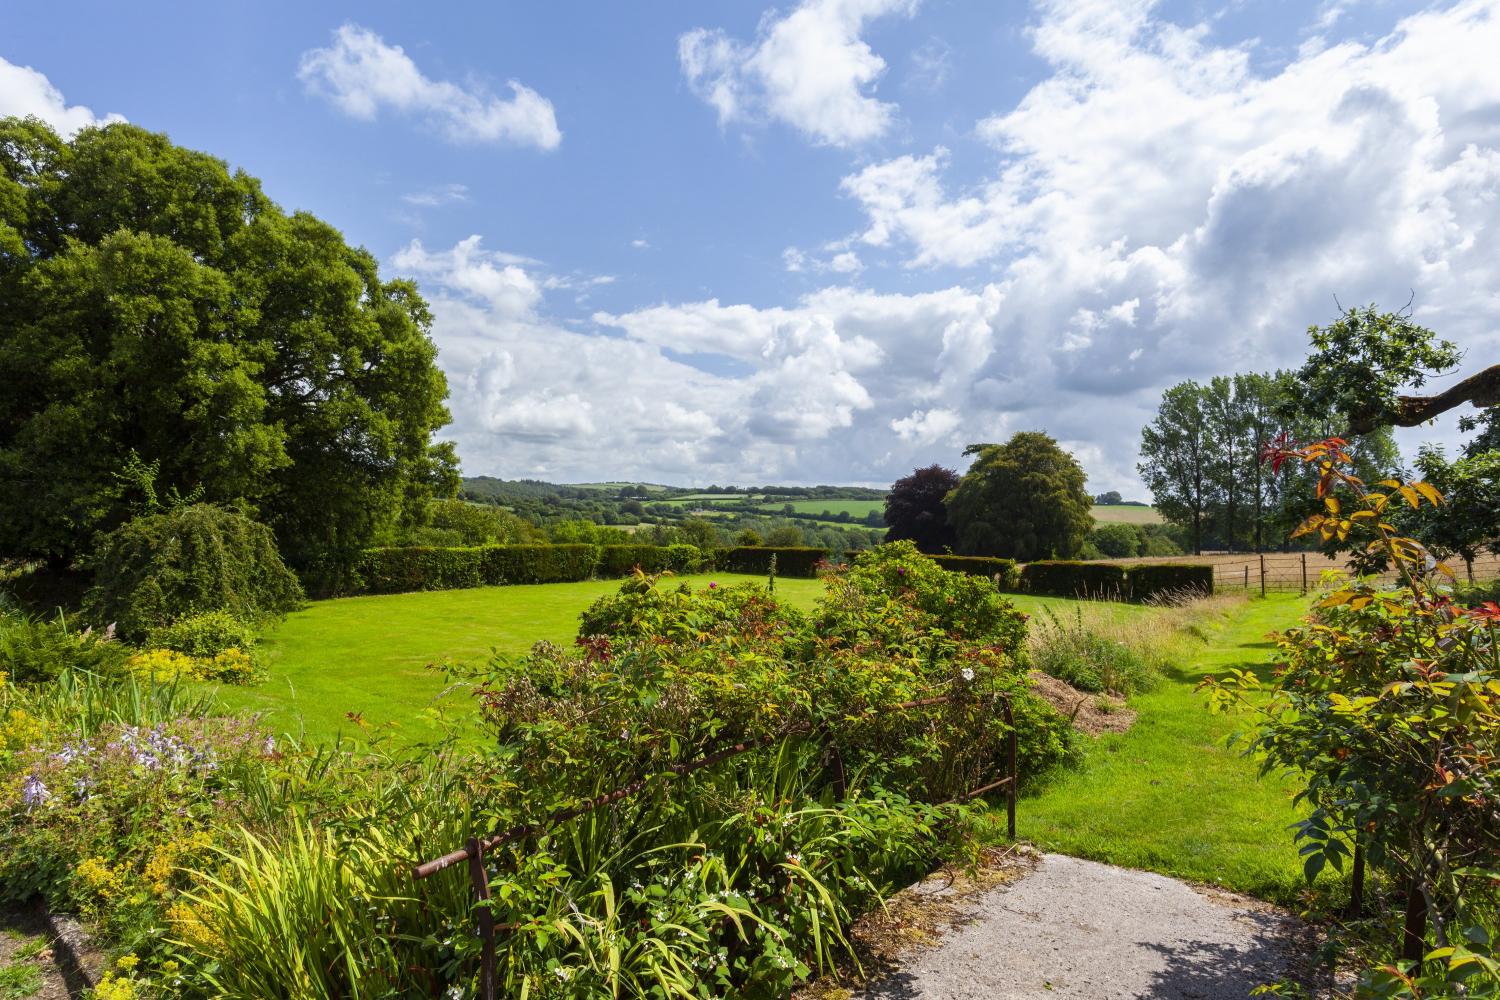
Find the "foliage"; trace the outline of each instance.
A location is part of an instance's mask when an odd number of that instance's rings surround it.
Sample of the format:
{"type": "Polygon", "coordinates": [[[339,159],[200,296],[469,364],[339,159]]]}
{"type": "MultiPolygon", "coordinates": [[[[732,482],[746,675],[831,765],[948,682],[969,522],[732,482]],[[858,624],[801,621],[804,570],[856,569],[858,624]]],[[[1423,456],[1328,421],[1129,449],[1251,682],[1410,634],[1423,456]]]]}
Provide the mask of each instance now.
{"type": "Polygon", "coordinates": [[[60,614],[52,620],[15,611],[0,611],[0,675],[8,676],[11,682],[22,683],[47,680],[66,670],[105,671],[120,663],[128,653],[109,631],[79,630],[70,626],[66,618],[60,614]]]}
{"type": "Polygon", "coordinates": [[[1128,593],[1125,569],[1111,564],[1081,561],[1036,561],[1022,566],[1019,585],[1024,592],[1043,595],[1123,599],[1128,593]]]}
{"type": "Polygon", "coordinates": [[[1138,531],[1138,526],[1121,523],[1098,524],[1091,532],[1088,539],[1099,551],[1103,557],[1116,559],[1136,557],[1142,554],[1144,532],[1138,531]]]}
{"type": "Polygon", "coordinates": [[[1441,493],[1445,501],[1441,507],[1423,507],[1415,511],[1403,511],[1397,523],[1429,548],[1444,556],[1456,555],[1464,560],[1468,582],[1473,583],[1473,560],[1483,550],[1500,551],[1500,450],[1475,451],[1449,462],[1440,448],[1422,448],[1416,464],[1421,477],[1441,493]]]}
{"type": "MultiPolygon", "coordinates": [[[[1259,461],[1260,447],[1282,434],[1295,440],[1316,440],[1339,431],[1340,415],[1302,395],[1297,378],[1290,372],[1213,377],[1207,384],[1189,380],[1168,388],[1152,422],[1142,432],[1140,472],[1164,519],[1187,530],[1186,547],[1196,554],[1208,549],[1263,549],[1284,544],[1289,534],[1315,505],[1314,482],[1304,475],[1268,476],[1259,461]]],[[[1397,469],[1400,459],[1389,429],[1366,435],[1352,451],[1364,476],[1377,479],[1397,469]]]]}
{"type": "Polygon", "coordinates": [[[532,544],[546,541],[545,534],[525,520],[497,507],[454,499],[431,500],[426,509],[426,524],[412,529],[410,541],[413,545],[433,547],[468,547],[489,544],[532,544]]]}
{"type": "Polygon", "coordinates": [[[366,550],[358,566],[356,590],[368,593],[395,593],[422,590],[463,588],[487,585],[568,582],[591,578],[598,564],[600,548],[587,544],[487,546],[456,548],[393,547],[366,550]]]}
{"type": "Polygon", "coordinates": [[[827,549],[802,547],[738,546],[720,552],[717,558],[717,567],[727,572],[754,574],[765,574],[770,571],[771,560],[776,558],[777,574],[792,577],[815,577],[820,565],[828,559],[830,553],[827,549]]]}
{"type": "Polygon", "coordinates": [[[85,599],[89,618],[100,625],[113,623],[123,638],[136,640],[187,615],[223,610],[241,620],[258,623],[283,615],[303,603],[302,587],[281,559],[271,532],[245,515],[209,504],[194,504],[165,512],[137,517],[104,537],[95,558],[95,585],[85,599]]]}
{"type": "Polygon", "coordinates": [[[1092,525],[1091,498],[1084,489],[1085,475],[1075,458],[1043,432],[1020,432],[1003,445],[971,446],[970,452],[978,451],[974,462],[948,500],[948,514],[962,554],[999,556],[1021,560],[1073,557],[1078,554],[1092,525]]]}
{"type": "Polygon", "coordinates": [[[627,577],[637,569],[647,573],[660,573],[664,571],[684,572],[694,570],[701,561],[701,556],[695,547],[686,545],[658,546],[632,544],[628,545],[608,545],[602,547],[598,571],[602,577],[627,577]]]}
{"type": "Polygon", "coordinates": [[[934,554],[950,551],[957,541],[954,532],[948,521],[946,498],[958,486],[960,479],[955,471],[935,464],[915,471],[894,483],[885,501],[884,520],[888,528],[885,538],[887,542],[910,539],[925,553],[934,554]]]}
{"type": "Polygon", "coordinates": [[[1500,920],[1493,870],[1500,853],[1500,669],[1495,639],[1500,607],[1464,608],[1432,585],[1428,553],[1418,541],[1399,535],[1388,515],[1399,506],[1437,506],[1442,498],[1431,484],[1386,480],[1371,486],[1348,470],[1353,461],[1335,437],[1301,450],[1272,449],[1272,462],[1301,461],[1317,470],[1323,511],[1308,518],[1300,530],[1333,539],[1363,538],[1401,571],[1403,587],[1387,593],[1365,582],[1349,582],[1319,600],[1304,625],[1276,638],[1284,664],[1263,698],[1259,678],[1237,671],[1209,686],[1214,706],[1246,705],[1258,714],[1250,746],[1267,769],[1293,769],[1305,779],[1309,814],[1296,828],[1309,882],[1330,866],[1341,872],[1353,849],[1360,848],[1373,870],[1420,905],[1409,906],[1400,948],[1374,946],[1376,954],[1398,952],[1365,976],[1372,995],[1445,996],[1461,981],[1471,996],[1500,988],[1500,968],[1489,946],[1500,920]]]}
{"type": "Polygon", "coordinates": [[[231,646],[212,654],[192,655],[172,649],[152,648],[129,656],[122,664],[123,669],[142,680],[155,682],[204,681],[234,684],[252,684],[262,679],[262,672],[251,651],[231,646]]]}
{"type": "Polygon", "coordinates": [[[431,444],[431,434],[449,420],[427,307],[410,281],[381,281],[373,254],[349,246],[334,228],[306,213],[285,214],[264,195],[257,180],[204,154],[173,145],[165,136],[123,123],[83,129],[66,141],[36,119],[0,119],[0,230],[7,245],[0,266],[0,383],[28,387],[0,398],[0,551],[66,562],[93,550],[99,536],[121,524],[140,500],[116,475],[132,458],[160,471],[154,487],[162,496],[201,494],[210,504],[244,504],[274,530],[282,549],[300,567],[335,573],[341,553],[357,552],[383,532],[416,519],[428,496],[456,487],[451,446],[431,444]]]}
{"type": "Polygon", "coordinates": [[[219,609],[185,616],[167,625],[152,630],[146,635],[145,645],[150,648],[171,650],[196,657],[212,657],[232,648],[249,652],[258,642],[258,632],[252,623],[226,610],[219,609]]]}
{"type": "MultiPolygon", "coordinates": [[[[785,608],[760,586],[665,589],[643,574],[585,612],[574,652],[542,643],[521,660],[496,659],[483,677],[483,712],[494,728],[511,803],[491,820],[497,829],[647,776],[613,819],[584,819],[505,856],[515,869],[496,919],[528,927],[553,913],[557,893],[527,896],[534,873],[549,871],[582,912],[574,943],[537,942],[561,963],[571,988],[642,990],[629,978],[650,970],[667,995],[687,995],[697,988],[748,996],[778,996],[847,945],[843,932],[853,914],[937,851],[957,812],[913,800],[939,801],[992,778],[1007,730],[990,699],[1004,691],[1014,700],[1025,770],[1033,774],[1062,758],[1070,746],[1066,728],[1051,710],[1027,694],[1017,655],[1024,638],[1024,620],[985,579],[944,572],[907,542],[867,552],[848,572],[827,577],[827,594],[810,617],[785,608]],[[680,777],[648,780],[714,749],[733,745],[766,747],[680,777]],[[954,697],[943,705],[901,709],[903,703],[942,694],[954,697]],[[602,870],[603,887],[593,891],[583,873],[602,870]],[[602,856],[586,866],[575,860],[585,847],[602,856]],[[634,956],[655,952],[651,966],[634,956]]],[[[503,943],[511,991],[540,982],[521,973],[546,966],[522,940],[503,943]]]]}
{"type": "Polygon", "coordinates": [[[1377,312],[1375,305],[1345,309],[1339,319],[1324,327],[1312,326],[1307,330],[1314,350],[1296,376],[1302,410],[1338,414],[1345,424],[1336,431],[1343,434],[1352,424],[1378,426],[1397,422],[1401,414],[1400,390],[1421,388],[1429,378],[1454,370],[1462,356],[1455,345],[1412,321],[1408,312],[1377,312]]]}
{"type": "Polygon", "coordinates": [[[1209,471],[1209,434],[1202,401],[1202,387],[1194,381],[1186,381],[1167,389],[1154,420],[1142,430],[1141,459],[1138,469],[1156,507],[1167,520],[1189,526],[1193,551],[1200,554],[1211,485],[1209,471]]]}

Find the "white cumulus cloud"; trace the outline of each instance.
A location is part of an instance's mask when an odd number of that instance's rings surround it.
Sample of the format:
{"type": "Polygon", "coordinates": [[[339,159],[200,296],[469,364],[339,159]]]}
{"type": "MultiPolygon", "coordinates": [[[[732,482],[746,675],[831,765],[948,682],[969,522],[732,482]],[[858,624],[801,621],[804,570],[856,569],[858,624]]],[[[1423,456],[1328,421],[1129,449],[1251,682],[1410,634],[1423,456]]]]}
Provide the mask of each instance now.
{"type": "Polygon", "coordinates": [[[430,122],[452,141],[503,143],[553,150],[560,144],[562,138],[551,101],[515,80],[509,81],[510,97],[496,96],[480,86],[467,87],[426,77],[400,46],[388,44],[375,32],[354,24],[345,24],[336,31],[331,46],[306,51],[301,58],[298,75],[309,91],[329,101],[342,112],[359,120],[374,121],[384,109],[430,122]]]}
{"type": "Polygon", "coordinates": [[[771,12],[763,19],[754,42],[743,43],[719,29],[697,28],[679,37],[679,59],[684,76],[695,94],[715,108],[721,123],[771,118],[792,126],[820,144],[850,147],[883,136],[895,121],[897,106],[873,97],[873,91],[887,64],[860,36],[869,20],[894,14],[911,15],[919,0],[804,0],[783,17],[771,12]]]}
{"type": "Polygon", "coordinates": [[[95,115],[91,109],[82,105],[68,105],[59,89],[41,72],[31,67],[14,64],[0,57],[0,117],[19,116],[34,116],[45,122],[62,135],[69,136],[83,128],[124,121],[123,117],[117,114],[95,115]]]}

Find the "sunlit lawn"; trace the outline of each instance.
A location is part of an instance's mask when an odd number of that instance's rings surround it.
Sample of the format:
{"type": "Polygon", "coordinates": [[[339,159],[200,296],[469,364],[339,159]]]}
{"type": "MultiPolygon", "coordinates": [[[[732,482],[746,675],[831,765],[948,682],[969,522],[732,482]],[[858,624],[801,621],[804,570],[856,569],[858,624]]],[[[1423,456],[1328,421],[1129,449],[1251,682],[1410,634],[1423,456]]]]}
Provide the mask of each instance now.
{"type": "Polygon", "coordinates": [[[1297,817],[1291,803],[1296,786],[1278,777],[1258,778],[1256,766],[1224,741],[1243,720],[1209,714],[1196,687],[1205,673],[1221,673],[1230,666],[1267,671],[1274,651],[1265,634],[1293,623],[1307,602],[1293,595],[1252,601],[1209,632],[1207,641],[1170,673],[1158,689],[1130,700],[1140,717],[1128,732],[1091,738],[1082,768],[1060,775],[1019,804],[1019,835],[1045,849],[1220,885],[1269,899],[1290,901],[1301,887],[1301,870],[1287,827],[1297,817]]]}
{"type": "MultiPolygon", "coordinates": [[[[438,736],[441,726],[422,714],[446,690],[442,674],[428,665],[484,659],[494,652],[522,654],[538,640],[570,645],[576,633],[579,614],[598,597],[619,590],[621,580],[603,580],[578,583],[496,587],[357,597],[315,602],[292,615],[262,641],[271,677],[255,688],[222,688],[221,696],[228,707],[265,713],[265,722],[277,731],[318,740],[387,731],[410,739],[438,736]],[[347,716],[358,712],[366,725],[357,728],[347,716]]],[[[810,608],[823,587],[817,580],[778,579],[778,596],[798,607],[810,608]]],[[[765,582],[765,577],[718,574],[680,578],[696,586],[744,581],[765,582]]],[[[467,687],[440,699],[458,717],[470,716],[467,687]]]]}
{"type": "MultiPolygon", "coordinates": [[[[255,688],[221,688],[221,696],[228,707],[263,713],[266,723],[277,731],[317,740],[382,732],[408,739],[432,738],[443,729],[425,710],[439,704],[457,720],[472,716],[467,687],[446,690],[443,674],[432,665],[482,660],[494,652],[519,655],[540,639],[566,646],[576,635],[579,614],[598,597],[618,590],[619,579],[567,584],[495,587],[323,600],[293,614],[262,641],[270,678],[255,688]],[[363,727],[349,721],[349,712],[363,719],[363,727]]],[[[805,610],[811,609],[824,586],[817,580],[782,578],[777,580],[777,597],[805,610]]],[[[765,582],[765,577],[715,574],[679,578],[698,588],[708,583],[765,582]]],[[[1043,603],[1064,604],[1072,602],[1013,597],[1023,609],[1034,613],[1043,603]]]]}
{"type": "MultiPolygon", "coordinates": [[[[1258,780],[1254,765],[1223,743],[1238,721],[1209,714],[1195,688],[1202,676],[1231,666],[1265,668],[1272,655],[1265,633],[1291,623],[1304,605],[1296,596],[1249,602],[1210,629],[1207,639],[1154,691],[1131,699],[1140,717],[1128,733],[1090,738],[1081,768],[1055,776],[1020,804],[1020,835],[1049,850],[1210,882],[1271,899],[1289,900],[1300,886],[1300,871],[1286,828],[1294,820],[1291,785],[1277,779],[1258,780]]],[[[263,642],[271,678],[259,687],[220,690],[228,707],[261,712],[272,729],[313,740],[382,734],[404,741],[436,737],[443,729],[428,711],[437,704],[470,733],[474,714],[467,685],[446,691],[442,674],[428,665],[522,653],[538,640],[571,644],[580,612],[599,596],[617,590],[620,580],[566,584],[495,587],[319,601],[292,615],[263,642]]],[[[810,610],[823,588],[818,580],[778,579],[778,597],[810,610]]],[[[1074,601],[1013,595],[1016,605],[1033,615],[1046,606],[1064,612],[1074,601]]],[[[764,580],[760,577],[717,574],[682,578],[695,586],[764,580]]],[[[1153,615],[1148,607],[1113,605],[1116,615],[1153,615]]]]}

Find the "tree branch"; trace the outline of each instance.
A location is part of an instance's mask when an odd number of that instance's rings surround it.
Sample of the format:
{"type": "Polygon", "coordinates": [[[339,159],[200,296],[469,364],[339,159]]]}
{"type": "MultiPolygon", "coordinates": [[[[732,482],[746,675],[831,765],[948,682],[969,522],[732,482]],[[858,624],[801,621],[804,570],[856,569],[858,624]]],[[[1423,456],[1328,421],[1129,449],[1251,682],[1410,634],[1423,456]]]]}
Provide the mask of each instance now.
{"type": "Polygon", "coordinates": [[[1356,416],[1350,421],[1350,436],[1369,433],[1383,426],[1413,427],[1423,423],[1466,402],[1478,407],[1500,406],[1500,364],[1496,364],[1464,379],[1441,393],[1430,396],[1399,396],[1396,412],[1378,412],[1356,416]]]}

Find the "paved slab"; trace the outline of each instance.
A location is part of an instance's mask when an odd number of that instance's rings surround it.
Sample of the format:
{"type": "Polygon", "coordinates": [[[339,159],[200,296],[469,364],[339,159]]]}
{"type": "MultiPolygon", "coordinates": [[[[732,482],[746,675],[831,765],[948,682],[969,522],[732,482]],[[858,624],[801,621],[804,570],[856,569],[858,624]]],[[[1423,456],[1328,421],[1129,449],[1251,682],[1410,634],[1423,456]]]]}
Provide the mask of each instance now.
{"type": "Polygon", "coordinates": [[[1295,918],[1259,902],[1227,894],[1206,892],[1171,878],[1058,855],[1044,855],[1032,874],[978,899],[972,918],[947,933],[933,948],[914,955],[904,969],[860,995],[868,1000],[1029,1000],[1035,998],[1202,1000],[1243,1000],[1257,986],[1290,974],[1299,964],[1298,942],[1306,932],[1295,918]]]}

